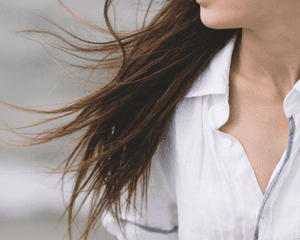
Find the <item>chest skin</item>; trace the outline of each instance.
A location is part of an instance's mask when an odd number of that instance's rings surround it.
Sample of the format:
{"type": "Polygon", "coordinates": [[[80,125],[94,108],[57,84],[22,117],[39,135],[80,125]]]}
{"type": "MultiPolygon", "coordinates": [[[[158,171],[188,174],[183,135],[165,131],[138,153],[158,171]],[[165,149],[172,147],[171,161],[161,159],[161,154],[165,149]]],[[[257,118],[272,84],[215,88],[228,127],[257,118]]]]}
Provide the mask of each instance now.
{"type": "Polygon", "coordinates": [[[228,120],[224,125],[219,128],[219,131],[229,134],[236,138],[242,145],[253,169],[260,188],[263,194],[265,194],[269,181],[274,170],[281,158],[288,145],[289,129],[289,123],[284,111],[283,106],[284,97],[271,93],[268,88],[251,86],[251,83],[237,77],[231,77],[229,87],[229,97],[230,115],[228,120]]]}

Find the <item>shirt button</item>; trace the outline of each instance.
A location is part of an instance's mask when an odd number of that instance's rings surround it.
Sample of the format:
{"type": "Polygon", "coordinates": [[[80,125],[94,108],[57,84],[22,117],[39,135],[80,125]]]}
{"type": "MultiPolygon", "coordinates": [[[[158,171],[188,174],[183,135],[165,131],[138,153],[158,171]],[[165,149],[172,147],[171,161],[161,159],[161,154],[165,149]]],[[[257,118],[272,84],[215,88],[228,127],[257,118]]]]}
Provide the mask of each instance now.
{"type": "Polygon", "coordinates": [[[226,109],[227,107],[227,105],[223,103],[219,105],[218,104],[217,109],[218,111],[222,111],[226,109]]]}
{"type": "Polygon", "coordinates": [[[232,144],[232,140],[227,138],[228,139],[224,139],[223,143],[225,147],[229,148],[232,144]]]}

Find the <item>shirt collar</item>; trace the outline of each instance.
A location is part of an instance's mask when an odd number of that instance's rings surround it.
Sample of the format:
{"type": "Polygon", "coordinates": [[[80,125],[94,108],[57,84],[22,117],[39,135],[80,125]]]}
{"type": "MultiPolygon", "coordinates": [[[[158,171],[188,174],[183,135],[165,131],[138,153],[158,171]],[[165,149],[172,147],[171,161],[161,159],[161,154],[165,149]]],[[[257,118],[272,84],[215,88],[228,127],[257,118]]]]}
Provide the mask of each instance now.
{"type": "Polygon", "coordinates": [[[198,78],[192,87],[186,95],[185,98],[200,97],[205,95],[218,94],[225,94],[228,101],[229,87],[229,74],[231,63],[231,59],[235,43],[236,42],[237,34],[235,34],[231,41],[227,43],[227,45],[216,54],[211,61],[208,67],[204,71],[198,78]]]}

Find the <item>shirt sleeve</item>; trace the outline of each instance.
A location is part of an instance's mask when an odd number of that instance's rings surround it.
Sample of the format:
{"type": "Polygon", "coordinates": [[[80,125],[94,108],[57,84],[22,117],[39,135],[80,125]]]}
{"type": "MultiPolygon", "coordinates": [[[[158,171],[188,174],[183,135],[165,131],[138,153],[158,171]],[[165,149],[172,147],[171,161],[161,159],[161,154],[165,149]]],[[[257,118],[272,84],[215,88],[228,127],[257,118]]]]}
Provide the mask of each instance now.
{"type": "MultiPolygon", "coordinates": [[[[144,214],[138,214],[140,213],[141,195],[137,191],[136,202],[138,211],[134,214],[134,209],[130,207],[130,210],[127,215],[124,214],[125,210],[125,204],[124,207],[124,212],[121,212],[122,218],[125,222],[125,232],[126,238],[124,239],[117,223],[110,212],[107,212],[103,219],[102,224],[110,234],[116,236],[118,240],[178,240],[178,222],[176,198],[173,176],[174,176],[173,171],[174,172],[172,160],[172,142],[167,135],[159,145],[152,159],[152,165],[150,173],[148,189],[148,216],[144,214]]],[[[145,207],[145,203],[144,201],[142,213],[144,213],[145,207]]],[[[138,191],[140,191],[141,187],[142,186],[138,185],[138,191]]]]}

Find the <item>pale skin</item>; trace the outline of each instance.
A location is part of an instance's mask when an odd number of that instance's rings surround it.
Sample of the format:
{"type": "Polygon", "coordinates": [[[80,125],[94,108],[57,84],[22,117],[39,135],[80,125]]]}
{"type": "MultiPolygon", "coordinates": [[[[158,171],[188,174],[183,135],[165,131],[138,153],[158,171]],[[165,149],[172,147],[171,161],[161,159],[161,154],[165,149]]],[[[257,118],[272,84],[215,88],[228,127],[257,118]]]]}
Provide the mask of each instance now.
{"type": "Polygon", "coordinates": [[[235,45],[232,57],[229,80],[229,95],[230,115],[228,121],[218,129],[236,138],[242,145],[253,168],[260,190],[264,195],[272,174],[287,147],[287,143],[289,135],[289,123],[283,107],[284,100],[295,84],[300,78],[300,0],[196,0],[200,7],[200,18],[204,25],[213,29],[229,29],[242,28],[241,38],[235,45]]]}
{"type": "Polygon", "coordinates": [[[278,97],[285,97],[300,77],[300,0],[196,0],[200,6],[201,19],[204,25],[210,28],[217,29],[222,29],[243,28],[238,60],[238,72],[254,84],[268,86],[270,94],[278,95],[278,97]]]}

